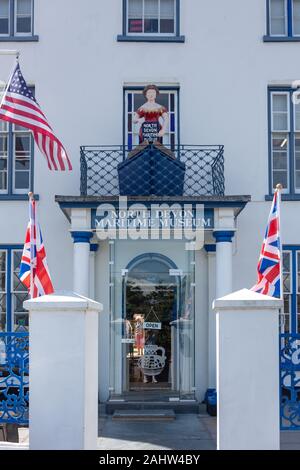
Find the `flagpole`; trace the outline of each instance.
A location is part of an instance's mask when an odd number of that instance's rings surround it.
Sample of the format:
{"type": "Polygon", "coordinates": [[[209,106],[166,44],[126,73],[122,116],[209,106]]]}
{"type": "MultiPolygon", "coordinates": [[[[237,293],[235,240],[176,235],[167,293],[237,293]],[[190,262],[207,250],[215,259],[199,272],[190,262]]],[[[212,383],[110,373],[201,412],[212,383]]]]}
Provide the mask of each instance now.
{"type": "MultiPolygon", "coordinates": [[[[284,298],[283,291],[283,254],[282,247],[281,226],[281,192],[283,188],[282,184],[277,184],[276,189],[276,190],[278,197],[278,208],[279,230],[279,239],[280,261],[280,300],[282,300],[282,302],[284,298]]],[[[282,331],[280,332],[284,332],[284,319],[282,323],[282,321],[280,321],[280,327],[282,331]]],[[[282,320],[282,315],[284,315],[284,312],[282,308],[280,308],[280,317],[282,320]]]]}
{"type": "Polygon", "coordinates": [[[33,191],[28,193],[29,201],[29,210],[30,230],[30,298],[33,299],[34,289],[34,283],[33,274],[34,276],[33,267],[33,260],[34,256],[33,249],[33,243],[32,243],[34,235],[33,230],[32,222],[32,218],[33,214],[31,214],[31,203],[34,199],[34,195],[33,191]]]}

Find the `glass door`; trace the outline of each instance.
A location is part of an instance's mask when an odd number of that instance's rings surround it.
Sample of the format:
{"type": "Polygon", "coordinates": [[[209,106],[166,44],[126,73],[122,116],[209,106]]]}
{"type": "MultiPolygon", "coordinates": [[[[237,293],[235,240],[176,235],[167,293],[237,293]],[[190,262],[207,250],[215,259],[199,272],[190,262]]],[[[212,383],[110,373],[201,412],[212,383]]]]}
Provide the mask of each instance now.
{"type": "MultiPolygon", "coordinates": [[[[134,257],[123,270],[115,271],[115,262],[110,260],[111,272],[110,286],[111,292],[111,325],[110,384],[111,398],[121,398],[131,400],[177,400],[194,398],[194,293],[195,289],[194,278],[194,261],[189,262],[190,272],[177,269],[174,262],[165,255],[151,252],[134,257]]],[[[112,255],[117,251],[112,243],[111,249],[112,255]]]]}

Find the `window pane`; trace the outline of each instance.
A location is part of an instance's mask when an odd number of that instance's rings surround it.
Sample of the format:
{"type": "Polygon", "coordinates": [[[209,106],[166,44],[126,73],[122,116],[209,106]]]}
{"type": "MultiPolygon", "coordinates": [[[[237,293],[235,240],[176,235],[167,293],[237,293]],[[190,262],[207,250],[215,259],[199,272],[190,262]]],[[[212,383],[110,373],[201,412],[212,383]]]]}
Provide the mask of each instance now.
{"type": "Polygon", "coordinates": [[[293,0],[293,34],[296,35],[300,35],[300,0],[293,0]]]}
{"type": "Polygon", "coordinates": [[[8,149],[8,139],[6,135],[1,135],[0,133],[0,158],[7,157],[8,149]]]}
{"type": "Polygon", "coordinates": [[[2,312],[6,312],[6,295],[4,294],[0,294],[0,311],[2,312]]]}
{"type": "Polygon", "coordinates": [[[276,170],[287,170],[287,158],[286,153],[274,153],[273,162],[273,168],[276,170]]]}
{"type": "Polygon", "coordinates": [[[174,10],[174,4],[175,4],[174,0],[161,0],[160,5],[160,32],[163,33],[172,33],[172,35],[175,31],[174,10]]]}
{"type": "Polygon", "coordinates": [[[31,0],[17,0],[17,14],[20,15],[24,15],[31,16],[31,9],[32,7],[31,2],[32,4],[31,0]]]}
{"type": "Polygon", "coordinates": [[[288,102],[289,94],[272,94],[272,103],[273,123],[272,121],[274,131],[281,131],[289,129],[288,114],[288,102]]]}
{"type": "Polygon", "coordinates": [[[9,34],[9,0],[0,0],[0,34],[9,34]]]}
{"type": "Polygon", "coordinates": [[[290,253],[284,252],[283,253],[283,271],[286,272],[290,272],[290,253]]]}
{"type": "Polygon", "coordinates": [[[146,18],[150,18],[150,19],[154,18],[158,19],[159,9],[159,5],[158,0],[144,0],[144,17],[146,18]]]}
{"type": "Polygon", "coordinates": [[[31,17],[21,17],[17,18],[17,25],[16,25],[18,34],[19,33],[31,33],[31,17]]]}
{"type": "Polygon", "coordinates": [[[17,157],[26,156],[30,155],[31,141],[31,135],[15,135],[15,153],[17,157]]]}
{"type": "Polygon", "coordinates": [[[28,159],[22,158],[24,159],[16,159],[15,164],[15,168],[17,171],[20,170],[30,170],[30,160],[28,159]]]}
{"type": "Polygon", "coordinates": [[[283,284],[284,292],[290,292],[290,275],[288,274],[284,274],[283,277],[283,284]]]}
{"type": "Polygon", "coordinates": [[[283,188],[285,189],[288,187],[287,172],[274,170],[273,173],[273,188],[275,188],[278,184],[282,184],[283,188]]]}
{"type": "Polygon", "coordinates": [[[160,16],[161,18],[170,19],[174,19],[174,0],[160,0],[160,16]]]}
{"type": "Polygon", "coordinates": [[[6,328],[6,314],[0,312],[0,331],[4,332],[6,328]]]}
{"type": "Polygon", "coordinates": [[[300,104],[295,104],[294,107],[295,123],[295,130],[296,130],[300,131],[300,104]]]}
{"type": "Polygon", "coordinates": [[[158,0],[144,0],[144,32],[147,33],[158,33],[158,25],[159,7],[158,0]]]}
{"type": "Polygon", "coordinates": [[[272,153],[273,175],[273,187],[280,183],[284,188],[288,188],[288,151],[289,145],[288,138],[288,134],[276,134],[276,133],[272,135],[272,153]]]}
{"type": "Polygon", "coordinates": [[[31,33],[32,19],[32,4],[31,0],[17,0],[16,15],[16,32],[19,33],[31,33]]]}
{"type": "Polygon", "coordinates": [[[7,172],[5,171],[1,171],[0,169],[0,190],[7,190],[7,172]]]}
{"type": "Polygon", "coordinates": [[[13,267],[14,271],[20,272],[19,271],[22,255],[22,250],[16,250],[14,251],[13,260],[13,267]]]}
{"type": "Polygon", "coordinates": [[[0,0],[0,17],[9,17],[9,0],[0,0]]]}
{"type": "Polygon", "coordinates": [[[14,312],[20,312],[18,313],[25,312],[25,310],[23,307],[23,302],[28,299],[28,295],[27,291],[22,293],[17,293],[13,294],[13,304],[14,312]]]}
{"type": "Polygon", "coordinates": [[[286,94],[274,94],[272,95],[273,101],[273,112],[287,112],[288,110],[288,106],[287,101],[288,95],[286,94]]]}
{"type": "Polygon", "coordinates": [[[0,18],[0,35],[5,35],[9,34],[9,23],[8,19],[0,18]]]}
{"type": "Polygon", "coordinates": [[[15,189],[29,189],[29,172],[27,171],[16,171],[15,174],[15,189]]]}
{"type": "Polygon", "coordinates": [[[284,0],[270,0],[270,34],[273,35],[286,35],[286,1],[284,0]]]}
{"type": "Polygon", "coordinates": [[[143,32],[143,0],[129,0],[128,5],[128,31],[131,33],[139,33],[143,32]]]}
{"type": "Polygon", "coordinates": [[[143,8],[143,0],[128,0],[128,17],[131,18],[142,18],[143,8]]]}

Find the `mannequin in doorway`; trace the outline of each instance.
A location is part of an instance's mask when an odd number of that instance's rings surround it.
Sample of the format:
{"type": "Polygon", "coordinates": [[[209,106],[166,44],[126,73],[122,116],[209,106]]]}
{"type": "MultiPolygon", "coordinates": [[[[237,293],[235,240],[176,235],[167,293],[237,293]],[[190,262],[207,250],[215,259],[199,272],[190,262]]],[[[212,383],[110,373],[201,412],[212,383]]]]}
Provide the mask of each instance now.
{"type": "Polygon", "coordinates": [[[135,347],[137,350],[137,354],[141,356],[143,354],[144,344],[145,346],[144,330],[144,326],[143,328],[144,322],[144,316],[139,313],[137,313],[133,315],[134,325],[134,329],[135,347]]]}

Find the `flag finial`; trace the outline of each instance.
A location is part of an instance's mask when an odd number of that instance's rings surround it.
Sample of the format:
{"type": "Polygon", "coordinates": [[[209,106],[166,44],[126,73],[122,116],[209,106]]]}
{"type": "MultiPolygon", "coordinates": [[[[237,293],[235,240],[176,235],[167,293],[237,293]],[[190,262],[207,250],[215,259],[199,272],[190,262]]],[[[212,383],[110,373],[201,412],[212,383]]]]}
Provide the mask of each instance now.
{"type": "Polygon", "coordinates": [[[276,186],[276,190],[281,191],[283,188],[282,184],[277,184],[276,186]]]}

